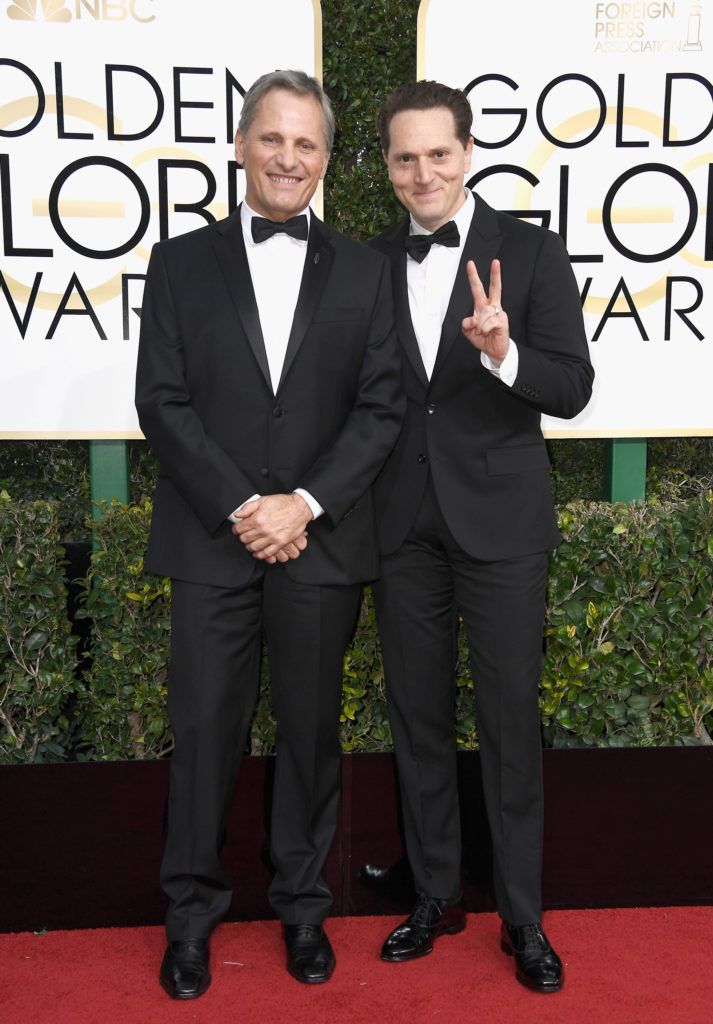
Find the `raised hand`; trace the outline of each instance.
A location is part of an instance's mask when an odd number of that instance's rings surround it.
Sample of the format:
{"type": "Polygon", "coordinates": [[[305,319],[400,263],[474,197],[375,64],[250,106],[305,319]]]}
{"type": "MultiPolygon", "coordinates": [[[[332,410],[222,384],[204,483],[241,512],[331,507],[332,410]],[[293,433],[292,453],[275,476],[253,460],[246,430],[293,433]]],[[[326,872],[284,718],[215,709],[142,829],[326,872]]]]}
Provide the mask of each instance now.
{"type": "Polygon", "coordinates": [[[509,347],[509,324],[507,315],[500,306],[502,290],[500,262],[493,259],[491,266],[489,291],[487,295],[473,261],[468,261],[466,268],[474,305],[473,315],[462,320],[462,331],[466,338],[478,349],[483,352],[498,366],[504,359],[509,347]]]}

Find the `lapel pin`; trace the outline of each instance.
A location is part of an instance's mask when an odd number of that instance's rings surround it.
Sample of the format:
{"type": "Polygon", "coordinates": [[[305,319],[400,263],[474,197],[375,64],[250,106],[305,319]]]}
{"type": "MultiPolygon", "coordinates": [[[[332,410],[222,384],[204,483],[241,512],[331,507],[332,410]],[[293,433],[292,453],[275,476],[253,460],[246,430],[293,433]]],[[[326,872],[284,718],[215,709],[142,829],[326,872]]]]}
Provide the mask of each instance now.
{"type": "Polygon", "coordinates": [[[314,263],[315,265],[319,263],[320,261],[320,254],[318,253],[317,252],[314,256],[314,263]]]}

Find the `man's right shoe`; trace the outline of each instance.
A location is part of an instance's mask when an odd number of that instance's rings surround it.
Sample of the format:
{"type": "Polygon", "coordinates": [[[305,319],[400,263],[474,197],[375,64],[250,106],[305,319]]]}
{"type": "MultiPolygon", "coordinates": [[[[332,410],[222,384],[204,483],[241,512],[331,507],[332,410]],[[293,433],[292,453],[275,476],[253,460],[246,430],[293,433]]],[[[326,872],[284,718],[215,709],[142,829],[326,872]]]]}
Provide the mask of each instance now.
{"type": "Polygon", "coordinates": [[[465,914],[461,904],[433,898],[421,893],[417,902],[409,917],[388,936],[382,948],[381,959],[388,962],[404,962],[424,956],[432,952],[435,939],[444,934],[454,934],[465,929],[465,914]]]}
{"type": "Polygon", "coordinates": [[[209,943],[207,939],[187,939],[168,943],[159,974],[160,984],[171,998],[182,1000],[195,999],[204,993],[210,985],[211,979],[209,971],[209,943]]]}

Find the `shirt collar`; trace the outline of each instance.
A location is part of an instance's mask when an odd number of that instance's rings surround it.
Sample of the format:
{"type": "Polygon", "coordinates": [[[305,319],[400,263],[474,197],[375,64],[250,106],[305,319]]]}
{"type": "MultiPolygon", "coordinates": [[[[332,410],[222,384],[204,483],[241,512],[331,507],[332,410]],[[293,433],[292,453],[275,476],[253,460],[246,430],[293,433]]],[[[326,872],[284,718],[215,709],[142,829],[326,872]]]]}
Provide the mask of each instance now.
{"type": "MultiPolygon", "coordinates": [[[[251,223],[253,217],[258,217],[263,216],[252,209],[244,199],[240,208],[242,228],[246,242],[252,246],[258,245],[253,240],[252,236],[251,223]]],[[[311,222],[311,210],[309,206],[300,212],[307,216],[309,230],[311,222]]],[[[307,243],[297,239],[289,239],[303,246],[307,243]]]]}
{"type": "MultiPolygon", "coordinates": [[[[469,189],[464,189],[465,195],[465,200],[452,219],[455,223],[458,229],[461,240],[461,247],[470,227],[471,222],[475,211],[475,204],[473,194],[469,189]]],[[[417,234],[426,235],[432,233],[430,230],[425,228],[410,216],[410,234],[417,234]]]]}

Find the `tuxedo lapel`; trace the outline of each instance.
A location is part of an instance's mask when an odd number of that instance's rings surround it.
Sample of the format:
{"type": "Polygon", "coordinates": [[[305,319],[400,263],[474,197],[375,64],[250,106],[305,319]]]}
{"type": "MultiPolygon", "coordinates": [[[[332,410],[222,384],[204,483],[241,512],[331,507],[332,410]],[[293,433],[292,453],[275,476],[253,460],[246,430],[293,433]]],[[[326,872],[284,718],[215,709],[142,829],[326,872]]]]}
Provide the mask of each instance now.
{"type": "Polygon", "coordinates": [[[473,301],[466,270],[466,265],[469,260],[473,260],[486,292],[488,292],[491,260],[496,257],[503,240],[503,235],[499,227],[496,212],[475,194],[475,210],[464,246],[445,318],[443,323],[437,356],[432,376],[433,381],[444,363],[456,339],[460,335],[462,320],[473,313],[473,301]]]}
{"type": "Polygon", "coordinates": [[[406,217],[395,225],[385,239],[391,246],[390,257],[392,265],[392,279],[398,336],[418,378],[427,389],[428,378],[412,322],[408,293],[407,268],[407,255],[404,246],[404,239],[408,233],[410,220],[406,217]]]}
{"type": "Polygon", "coordinates": [[[272,387],[265,345],[245,247],[239,206],[231,216],[217,225],[218,236],[214,247],[225,281],[227,288],[252,351],[269,388],[272,392],[272,387]]]}
{"type": "Polygon", "coordinates": [[[312,214],[310,218],[310,227],[307,250],[301,283],[279,384],[277,390],[282,386],[303,341],[327,282],[335,255],[333,246],[326,234],[322,222],[312,214]]]}

